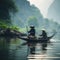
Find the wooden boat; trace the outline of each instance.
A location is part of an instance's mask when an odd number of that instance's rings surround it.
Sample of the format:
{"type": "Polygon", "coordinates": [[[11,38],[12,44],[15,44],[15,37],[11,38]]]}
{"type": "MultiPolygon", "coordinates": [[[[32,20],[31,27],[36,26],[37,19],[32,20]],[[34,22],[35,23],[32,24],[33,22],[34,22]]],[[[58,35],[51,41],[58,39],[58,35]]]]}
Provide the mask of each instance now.
{"type": "Polygon", "coordinates": [[[30,38],[26,36],[22,36],[24,37],[20,36],[19,38],[25,41],[33,43],[35,42],[36,43],[44,43],[50,41],[50,40],[55,34],[52,35],[52,36],[45,38],[47,39],[43,38],[35,38],[37,37],[33,38],[30,38]]]}

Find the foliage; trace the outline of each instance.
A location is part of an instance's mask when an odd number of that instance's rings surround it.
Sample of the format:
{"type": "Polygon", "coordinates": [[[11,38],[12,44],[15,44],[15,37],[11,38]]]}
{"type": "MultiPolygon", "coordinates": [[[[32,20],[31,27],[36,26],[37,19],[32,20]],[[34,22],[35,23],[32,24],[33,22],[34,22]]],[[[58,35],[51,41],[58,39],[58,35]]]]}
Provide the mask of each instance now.
{"type": "Polygon", "coordinates": [[[11,30],[15,30],[19,31],[19,27],[15,26],[13,26],[9,25],[2,21],[0,21],[0,28],[5,29],[10,28],[11,30]]]}
{"type": "Polygon", "coordinates": [[[31,25],[35,25],[33,26],[38,27],[38,21],[36,17],[34,16],[30,16],[28,19],[28,25],[30,26],[31,25]]]}
{"type": "Polygon", "coordinates": [[[16,26],[10,26],[11,31],[12,30],[16,30],[19,31],[20,28],[16,26]]]}
{"type": "Polygon", "coordinates": [[[14,0],[0,0],[0,19],[7,20],[9,20],[11,16],[10,12],[11,13],[13,13],[17,12],[17,8],[15,4],[14,0]]]}
{"type": "Polygon", "coordinates": [[[0,22],[0,28],[4,29],[8,28],[8,25],[1,21],[0,22]]]}

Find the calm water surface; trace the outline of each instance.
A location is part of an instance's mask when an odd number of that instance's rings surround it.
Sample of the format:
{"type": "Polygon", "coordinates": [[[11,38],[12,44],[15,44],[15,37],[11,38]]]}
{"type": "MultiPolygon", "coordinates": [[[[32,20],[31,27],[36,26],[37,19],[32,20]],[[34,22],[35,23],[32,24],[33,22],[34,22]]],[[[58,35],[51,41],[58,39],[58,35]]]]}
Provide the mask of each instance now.
{"type": "Polygon", "coordinates": [[[21,40],[17,38],[13,39],[9,38],[0,38],[0,60],[60,60],[60,40],[56,40],[52,39],[51,42],[52,43],[46,43],[48,44],[44,43],[37,44],[31,43],[26,43],[26,42],[21,40]]]}

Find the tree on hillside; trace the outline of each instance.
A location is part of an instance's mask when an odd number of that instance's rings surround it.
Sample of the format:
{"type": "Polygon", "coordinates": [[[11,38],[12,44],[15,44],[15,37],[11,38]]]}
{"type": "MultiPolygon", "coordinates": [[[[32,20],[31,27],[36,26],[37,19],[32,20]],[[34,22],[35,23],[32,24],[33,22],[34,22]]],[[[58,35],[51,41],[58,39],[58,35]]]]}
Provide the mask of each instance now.
{"type": "Polygon", "coordinates": [[[28,19],[28,26],[35,25],[33,26],[38,27],[38,21],[36,17],[32,16],[31,15],[28,19]]]}
{"type": "Polygon", "coordinates": [[[17,12],[17,9],[14,1],[12,0],[0,0],[0,19],[3,20],[10,20],[11,16],[11,14],[17,12]]]}

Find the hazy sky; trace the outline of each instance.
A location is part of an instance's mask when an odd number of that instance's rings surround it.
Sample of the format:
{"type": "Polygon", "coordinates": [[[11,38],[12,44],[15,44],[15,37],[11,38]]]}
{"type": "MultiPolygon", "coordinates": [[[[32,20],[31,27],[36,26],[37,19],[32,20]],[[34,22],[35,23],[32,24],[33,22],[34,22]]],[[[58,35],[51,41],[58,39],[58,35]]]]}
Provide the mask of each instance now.
{"type": "Polygon", "coordinates": [[[35,6],[39,8],[44,17],[47,17],[48,8],[54,0],[27,0],[30,1],[30,4],[34,4],[35,6]]]}

